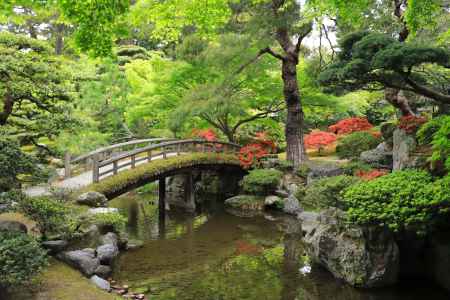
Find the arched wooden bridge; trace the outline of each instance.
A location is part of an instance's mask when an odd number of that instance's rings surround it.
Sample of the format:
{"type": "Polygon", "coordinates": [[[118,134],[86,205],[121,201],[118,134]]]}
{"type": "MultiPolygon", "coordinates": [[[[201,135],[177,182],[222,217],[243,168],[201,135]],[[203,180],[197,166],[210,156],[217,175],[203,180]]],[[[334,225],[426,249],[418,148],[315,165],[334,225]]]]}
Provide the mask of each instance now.
{"type": "MultiPolygon", "coordinates": [[[[187,210],[194,211],[196,206],[194,196],[192,169],[214,169],[242,171],[237,155],[241,146],[233,143],[218,141],[211,141],[191,139],[182,140],[168,139],[145,139],[122,143],[101,148],[84,155],[72,159],[69,154],[65,154],[65,179],[53,184],[52,187],[86,191],[97,191],[103,193],[107,198],[111,199],[145,184],[159,180],[159,217],[164,219],[166,204],[166,178],[181,173],[186,175],[185,190],[185,206],[187,210]]],[[[31,196],[38,196],[49,192],[49,187],[45,188],[39,187],[24,191],[31,196]]]]}
{"type": "Polygon", "coordinates": [[[99,149],[71,160],[70,156],[66,156],[65,169],[65,173],[66,177],[70,177],[72,167],[74,163],[79,163],[84,161],[91,169],[92,173],[92,182],[97,183],[102,179],[106,177],[116,175],[121,171],[128,169],[133,169],[138,165],[144,163],[150,163],[159,159],[166,159],[170,157],[185,155],[191,153],[214,153],[235,154],[240,150],[241,146],[233,143],[218,141],[211,141],[192,139],[181,140],[169,139],[147,139],[145,140],[138,140],[114,145],[99,149]],[[131,150],[123,151],[128,147],[133,147],[144,144],[148,144],[131,150]]]}

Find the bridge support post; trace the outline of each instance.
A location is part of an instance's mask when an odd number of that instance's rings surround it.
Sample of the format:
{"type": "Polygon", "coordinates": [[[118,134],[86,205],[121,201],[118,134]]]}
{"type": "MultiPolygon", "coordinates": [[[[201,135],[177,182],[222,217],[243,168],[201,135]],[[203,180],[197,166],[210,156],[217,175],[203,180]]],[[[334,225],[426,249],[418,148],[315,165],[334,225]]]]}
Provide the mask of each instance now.
{"type": "Polygon", "coordinates": [[[159,219],[160,223],[165,221],[165,217],[166,197],[166,182],[165,178],[161,178],[160,180],[159,178],[159,201],[158,205],[159,209],[159,219]]]}
{"type": "Polygon", "coordinates": [[[188,172],[186,175],[185,182],[185,196],[186,206],[186,210],[190,212],[195,212],[196,207],[195,198],[195,193],[193,183],[193,176],[192,172],[188,172]]]}

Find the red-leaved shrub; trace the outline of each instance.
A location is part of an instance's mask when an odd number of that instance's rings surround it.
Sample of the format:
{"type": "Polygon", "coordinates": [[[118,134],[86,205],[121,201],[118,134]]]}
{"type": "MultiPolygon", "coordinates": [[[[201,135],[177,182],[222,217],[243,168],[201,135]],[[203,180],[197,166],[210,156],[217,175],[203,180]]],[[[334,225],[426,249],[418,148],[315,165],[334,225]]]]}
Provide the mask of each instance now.
{"type": "Polygon", "coordinates": [[[275,143],[271,140],[270,140],[265,132],[257,132],[254,138],[254,142],[242,147],[239,153],[239,158],[241,166],[248,169],[249,168],[257,165],[261,163],[261,159],[265,156],[270,153],[274,153],[276,149],[275,143]]]}
{"type": "Polygon", "coordinates": [[[316,149],[320,152],[324,147],[333,143],[337,140],[336,135],[328,132],[320,131],[313,131],[305,136],[304,139],[305,144],[306,148],[311,149],[316,149]]]}
{"type": "Polygon", "coordinates": [[[193,129],[191,135],[192,137],[197,138],[203,139],[209,141],[216,141],[217,139],[217,135],[214,131],[213,129],[193,129]]]}
{"type": "Polygon", "coordinates": [[[406,132],[409,133],[414,133],[418,130],[421,125],[427,122],[427,118],[419,116],[409,115],[408,116],[404,116],[400,118],[399,122],[398,127],[402,129],[406,132]]]}
{"type": "Polygon", "coordinates": [[[368,181],[385,175],[389,173],[387,170],[383,170],[373,169],[368,171],[360,170],[355,171],[355,175],[363,179],[368,181]]]}
{"type": "Polygon", "coordinates": [[[335,124],[328,127],[328,130],[336,134],[347,134],[358,131],[363,131],[371,129],[374,125],[370,124],[366,118],[358,117],[351,117],[353,118],[349,118],[341,120],[335,124]]]}

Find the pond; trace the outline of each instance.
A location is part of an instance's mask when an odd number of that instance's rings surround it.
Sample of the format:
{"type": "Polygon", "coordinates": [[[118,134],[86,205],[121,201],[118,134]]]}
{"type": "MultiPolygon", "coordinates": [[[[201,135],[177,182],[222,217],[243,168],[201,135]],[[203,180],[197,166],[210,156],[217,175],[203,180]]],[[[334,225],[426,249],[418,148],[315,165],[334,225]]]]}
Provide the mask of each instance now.
{"type": "Polygon", "coordinates": [[[238,217],[227,212],[224,208],[221,199],[215,196],[204,196],[203,205],[193,214],[172,210],[168,211],[164,222],[158,221],[157,199],[151,194],[127,194],[112,201],[111,206],[119,208],[122,213],[128,216],[128,232],[130,239],[144,240],[144,247],[123,253],[116,263],[113,278],[121,284],[126,284],[135,289],[147,292],[151,299],[202,300],[234,300],[238,299],[261,300],[417,300],[427,299],[439,300],[449,299],[446,293],[423,282],[417,283],[409,283],[393,288],[371,291],[355,289],[336,280],[326,271],[316,266],[310,266],[308,258],[304,254],[295,219],[274,213],[266,213],[253,217],[238,217]]]}

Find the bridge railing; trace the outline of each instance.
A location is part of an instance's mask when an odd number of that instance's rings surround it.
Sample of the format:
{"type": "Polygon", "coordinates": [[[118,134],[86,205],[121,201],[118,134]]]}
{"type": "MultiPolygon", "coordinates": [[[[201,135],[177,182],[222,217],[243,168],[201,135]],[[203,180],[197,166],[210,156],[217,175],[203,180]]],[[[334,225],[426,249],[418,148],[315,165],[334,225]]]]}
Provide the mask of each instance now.
{"type": "Polygon", "coordinates": [[[74,165],[79,164],[84,164],[89,167],[93,165],[95,156],[96,161],[101,161],[109,159],[115,156],[134,149],[138,146],[141,146],[146,144],[151,145],[163,142],[172,141],[177,139],[171,138],[149,138],[147,139],[139,139],[130,141],[107,146],[97,149],[86,154],[81,155],[77,157],[73,158],[70,152],[66,152],[64,160],[64,177],[67,178],[71,177],[72,170],[74,165]]]}
{"type": "Polygon", "coordinates": [[[168,141],[157,144],[150,145],[117,155],[105,160],[100,160],[98,154],[93,154],[93,182],[98,182],[100,178],[109,175],[116,175],[121,169],[128,168],[135,168],[136,165],[144,161],[149,162],[156,159],[165,159],[172,156],[178,156],[188,152],[210,152],[235,153],[239,152],[241,146],[237,144],[227,142],[199,140],[193,139],[168,141]],[[109,166],[112,166],[110,168],[104,169],[109,166]]]}

